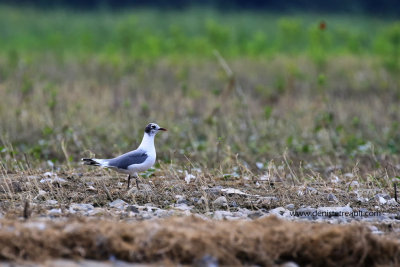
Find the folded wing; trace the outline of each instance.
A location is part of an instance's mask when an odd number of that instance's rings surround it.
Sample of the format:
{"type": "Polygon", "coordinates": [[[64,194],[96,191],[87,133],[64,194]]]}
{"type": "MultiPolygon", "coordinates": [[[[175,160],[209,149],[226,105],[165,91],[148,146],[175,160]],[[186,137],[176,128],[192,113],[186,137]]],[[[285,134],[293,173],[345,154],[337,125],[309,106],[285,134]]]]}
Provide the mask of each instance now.
{"type": "Polygon", "coordinates": [[[148,157],[148,155],[142,150],[134,150],[136,151],[129,152],[127,153],[112,159],[108,160],[107,165],[107,167],[127,170],[130,165],[140,164],[145,162],[148,157]]]}

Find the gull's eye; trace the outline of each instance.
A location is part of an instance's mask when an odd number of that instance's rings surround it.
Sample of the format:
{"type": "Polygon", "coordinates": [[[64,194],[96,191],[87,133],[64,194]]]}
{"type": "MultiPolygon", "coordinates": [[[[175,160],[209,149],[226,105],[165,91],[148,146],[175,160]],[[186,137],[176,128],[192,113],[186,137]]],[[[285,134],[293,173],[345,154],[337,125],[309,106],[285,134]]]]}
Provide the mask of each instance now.
{"type": "Polygon", "coordinates": [[[154,125],[150,128],[155,129],[156,127],[154,125]]]}

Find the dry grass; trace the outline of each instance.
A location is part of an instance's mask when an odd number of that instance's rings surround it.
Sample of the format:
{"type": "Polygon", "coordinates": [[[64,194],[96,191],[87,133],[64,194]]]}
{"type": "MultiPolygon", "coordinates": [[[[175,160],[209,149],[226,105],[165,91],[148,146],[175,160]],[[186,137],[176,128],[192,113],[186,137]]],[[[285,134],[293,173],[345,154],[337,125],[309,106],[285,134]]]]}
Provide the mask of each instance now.
{"type": "MultiPolygon", "coordinates": [[[[134,148],[142,136],[142,127],[152,120],[170,129],[169,134],[157,136],[158,157],[163,161],[188,165],[187,158],[195,165],[202,165],[212,168],[221,167],[224,171],[237,164],[236,157],[254,171],[256,162],[266,163],[283,155],[286,151],[292,160],[321,165],[341,165],[353,168],[357,161],[370,170],[376,166],[400,163],[396,155],[400,149],[398,145],[399,97],[397,90],[400,81],[393,75],[383,70],[373,60],[346,58],[331,59],[324,70],[317,69],[313,63],[301,58],[296,60],[280,58],[265,62],[238,60],[230,64],[234,76],[227,74],[217,61],[179,64],[162,60],[156,64],[142,64],[114,66],[94,61],[83,64],[74,61],[61,64],[51,59],[44,59],[45,63],[20,64],[0,85],[0,110],[2,145],[6,150],[1,154],[7,170],[20,169],[6,156],[10,153],[24,163],[26,153],[33,166],[40,165],[48,159],[60,164],[68,160],[72,165],[90,151],[99,156],[111,156],[134,148]],[[63,142],[67,156],[61,148],[63,142]]],[[[397,176],[391,168],[387,168],[390,176],[397,176]]]]}
{"type": "Polygon", "coordinates": [[[400,245],[395,241],[376,237],[363,227],[355,225],[341,226],[285,222],[272,217],[253,221],[221,222],[206,221],[192,217],[131,223],[124,223],[106,220],[98,221],[84,219],[61,222],[36,223],[1,220],[0,241],[1,246],[0,258],[10,260],[28,260],[41,261],[51,258],[84,258],[106,260],[112,257],[131,262],[155,262],[165,260],[188,264],[193,263],[208,255],[217,259],[220,264],[227,265],[255,264],[268,266],[287,261],[294,261],[303,265],[311,264],[315,266],[358,266],[397,265],[400,261],[400,245]]]}

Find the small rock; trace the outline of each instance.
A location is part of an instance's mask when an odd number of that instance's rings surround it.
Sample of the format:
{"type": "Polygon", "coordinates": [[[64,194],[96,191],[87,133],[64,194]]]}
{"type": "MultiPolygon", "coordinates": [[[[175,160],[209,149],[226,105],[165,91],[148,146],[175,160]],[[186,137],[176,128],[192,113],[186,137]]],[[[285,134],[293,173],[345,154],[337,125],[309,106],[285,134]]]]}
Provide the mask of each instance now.
{"type": "Polygon", "coordinates": [[[317,189],[316,189],[312,187],[306,187],[306,190],[305,190],[307,194],[311,194],[311,195],[315,194],[319,194],[318,193],[317,189]]]}
{"type": "Polygon", "coordinates": [[[53,183],[51,184],[55,183],[62,184],[67,183],[67,181],[65,179],[57,177],[54,178],[48,178],[42,179],[38,182],[43,183],[53,183]]]}
{"type": "Polygon", "coordinates": [[[393,198],[389,199],[391,200],[388,200],[386,204],[392,206],[396,206],[400,204],[393,198]]]}
{"type": "Polygon", "coordinates": [[[31,228],[32,230],[32,228],[36,229],[41,230],[41,231],[46,229],[46,224],[43,222],[36,222],[30,221],[32,222],[29,222],[24,225],[27,228],[31,228]]]}
{"type": "Polygon", "coordinates": [[[383,193],[378,193],[380,194],[376,194],[375,197],[377,199],[380,197],[384,198],[386,200],[390,200],[391,199],[390,195],[383,193]]]}
{"type": "Polygon", "coordinates": [[[139,213],[139,209],[135,206],[133,205],[129,205],[131,206],[128,206],[126,210],[131,212],[138,213],[139,213]]]}
{"type": "Polygon", "coordinates": [[[377,226],[371,225],[369,227],[372,233],[375,234],[383,234],[383,232],[376,227],[377,226]]]}
{"type": "Polygon", "coordinates": [[[343,167],[340,165],[333,165],[335,166],[330,166],[325,169],[326,174],[328,174],[334,172],[336,170],[341,170],[343,167]]]}
{"type": "Polygon", "coordinates": [[[206,255],[199,259],[198,259],[193,262],[193,266],[198,267],[217,267],[219,266],[218,261],[216,258],[210,255],[206,255]]]}
{"type": "Polygon", "coordinates": [[[46,203],[48,205],[54,205],[58,204],[58,201],[56,200],[47,200],[46,203]]]}
{"type": "Polygon", "coordinates": [[[285,208],[291,211],[293,211],[295,207],[295,205],[293,204],[288,204],[288,206],[287,204],[285,208]]]}
{"type": "Polygon", "coordinates": [[[54,177],[52,176],[57,177],[57,174],[52,172],[45,172],[43,175],[43,176],[48,177],[54,177]]]}
{"type": "Polygon", "coordinates": [[[226,207],[228,203],[226,197],[222,196],[220,197],[219,197],[215,200],[213,202],[214,206],[218,207],[216,208],[226,207]]]}
{"type": "Polygon", "coordinates": [[[192,209],[193,208],[184,203],[180,204],[176,204],[175,207],[177,209],[184,211],[188,211],[192,209]]]}
{"type": "Polygon", "coordinates": [[[221,190],[224,187],[220,186],[216,186],[211,188],[206,188],[205,191],[210,194],[215,195],[219,195],[221,190]]]}
{"type": "Polygon", "coordinates": [[[155,210],[154,215],[159,218],[163,218],[168,217],[173,215],[173,213],[171,214],[170,212],[172,211],[162,210],[164,209],[160,209],[156,211],[155,210]]]}
{"type": "Polygon", "coordinates": [[[328,201],[331,202],[336,202],[337,204],[338,200],[337,198],[334,194],[330,193],[329,193],[327,197],[328,201]]]}
{"type": "Polygon", "coordinates": [[[223,188],[220,190],[222,193],[229,194],[234,194],[246,196],[249,196],[249,194],[245,193],[238,189],[230,188],[223,188]]]}
{"type": "Polygon", "coordinates": [[[91,216],[104,214],[105,212],[106,211],[102,208],[97,207],[97,208],[92,209],[94,210],[90,210],[86,213],[91,216]]]}
{"type": "Polygon", "coordinates": [[[124,209],[126,205],[129,205],[126,202],[120,199],[118,199],[108,204],[111,208],[124,209]]]}
{"type": "Polygon", "coordinates": [[[46,197],[47,192],[43,190],[39,190],[38,194],[39,195],[35,196],[34,200],[44,201],[46,199],[45,195],[46,197]]]}
{"type": "Polygon", "coordinates": [[[185,176],[184,180],[185,180],[187,184],[189,184],[191,180],[195,180],[196,177],[193,175],[186,172],[188,171],[185,171],[185,176]]]}
{"type": "Polygon", "coordinates": [[[286,209],[282,207],[278,207],[278,208],[273,209],[269,211],[269,214],[273,214],[279,216],[277,217],[282,217],[286,212],[287,210],[286,209]]]}
{"type": "Polygon", "coordinates": [[[341,181],[337,175],[331,174],[330,179],[331,182],[334,183],[339,183],[341,181]]]}
{"type": "Polygon", "coordinates": [[[383,205],[387,203],[387,201],[383,196],[382,198],[381,194],[377,194],[375,197],[375,201],[376,200],[378,204],[383,205]]]}
{"type": "Polygon", "coordinates": [[[249,213],[247,216],[251,219],[256,219],[264,215],[265,214],[260,211],[254,211],[256,212],[249,213]]]}
{"type": "Polygon", "coordinates": [[[359,185],[358,181],[353,181],[348,183],[345,185],[348,187],[354,188],[357,187],[359,187],[359,185]]]}
{"type": "Polygon", "coordinates": [[[206,199],[202,196],[197,202],[198,205],[201,205],[206,204],[206,199]]]}
{"type": "Polygon", "coordinates": [[[239,206],[236,201],[231,201],[229,204],[230,207],[237,208],[239,206]]]}
{"type": "Polygon", "coordinates": [[[185,198],[185,197],[181,195],[177,195],[175,197],[176,199],[176,203],[179,204],[188,204],[188,202],[185,198]]]}
{"type": "Polygon", "coordinates": [[[89,204],[83,204],[73,203],[75,204],[71,204],[69,208],[69,212],[73,213],[78,212],[86,212],[94,209],[93,205],[89,204]]]}
{"type": "Polygon", "coordinates": [[[228,211],[224,211],[218,210],[216,211],[215,211],[213,215],[213,219],[218,220],[222,220],[226,218],[227,217],[231,217],[234,215],[230,212],[228,211]]]}
{"type": "Polygon", "coordinates": [[[297,263],[293,262],[288,262],[284,263],[278,266],[283,267],[299,267],[299,265],[297,263]]]}
{"type": "Polygon", "coordinates": [[[258,197],[257,204],[265,205],[269,205],[273,203],[278,201],[279,199],[276,197],[260,197],[259,199],[258,197]]]}
{"type": "Polygon", "coordinates": [[[369,201],[369,199],[367,198],[360,197],[356,198],[356,201],[359,203],[365,203],[369,201]]]}
{"type": "Polygon", "coordinates": [[[61,209],[52,209],[48,211],[48,214],[51,215],[58,215],[62,214],[62,213],[61,209]]]}
{"type": "Polygon", "coordinates": [[[144,183],[140,183],[142,184],[139,184],[139,191],[150,192],[152,191],[152,187],[148,184],[144,183]]]}
{"type": "Polygon", "coordinates": [[[87,191],[97,191],[94,187],[90,185],[90,186],[87,187],[87,191]]]}

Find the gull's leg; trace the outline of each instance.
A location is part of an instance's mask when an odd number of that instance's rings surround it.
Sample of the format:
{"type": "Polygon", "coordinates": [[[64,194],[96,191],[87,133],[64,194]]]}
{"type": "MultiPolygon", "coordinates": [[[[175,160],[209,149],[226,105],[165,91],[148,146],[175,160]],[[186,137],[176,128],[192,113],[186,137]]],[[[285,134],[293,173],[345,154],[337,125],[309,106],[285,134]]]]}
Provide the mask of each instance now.
{"type": "Polygon", "coordinates": [[[130,184],[131,176],[129,173],[128,178],[128,183],[127,187],[129,190],[130,184]]]}
{"type": "Polygon", "coordinates": [[[137,189],[139,190],[139,185],[138,180],[139,178],[137,173],[135,173],[135,177],[137,189]]]}

